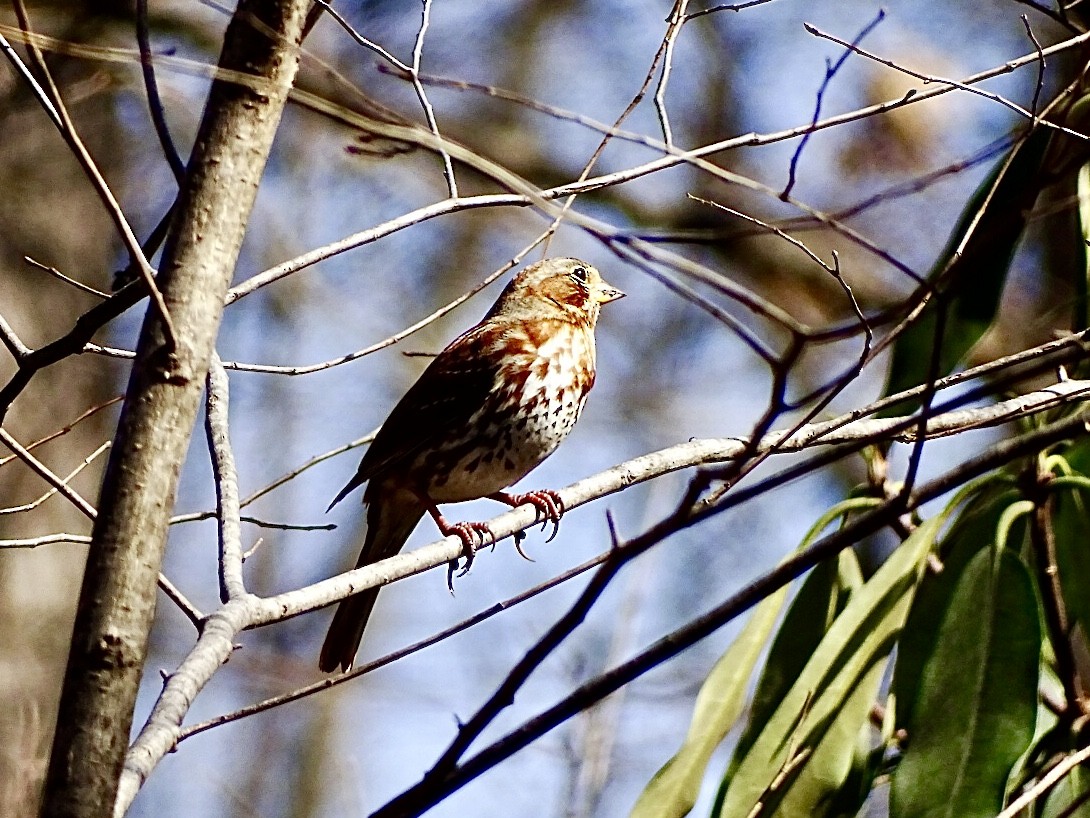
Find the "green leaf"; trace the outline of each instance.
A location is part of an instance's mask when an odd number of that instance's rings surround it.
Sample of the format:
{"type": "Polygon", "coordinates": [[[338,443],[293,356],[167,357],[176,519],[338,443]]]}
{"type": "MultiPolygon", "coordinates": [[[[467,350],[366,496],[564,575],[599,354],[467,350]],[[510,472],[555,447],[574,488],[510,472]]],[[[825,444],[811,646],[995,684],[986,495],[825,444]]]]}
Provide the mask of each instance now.
{"type": "Polygon", "coordinates": [[[1090,551],[1087,547],[1087,533],[1090,529],[1090,512],[1087,507],[1087,502],[1090,498],[1089,486],[1084,477],[1057,478],[1054,485],[1057,489],[1070,485],[1073,491],[1056,490],[1052,519],[1058,573],[1071,627],[1081,624],[1081,634],[1072,631],[1073,638],[1079,638],[1090,633],[1090,551]]]}
{"type": "Polygon", "coordinates": [[[908,747],[892,779],[890,815],[894,818],[991,818],[1002,809],[1010,769],[1025,751],[1034,734],[1041,635],[1036,594],[1031,574],[1013,551],[988,549],[977,552],[963,572],[937,635],[937,646],[923,672],[908,731],[908,747]]]}
{"type": "Polygon", "coordinates": [[[1090,272],[1090,257],[1086,243],[1090,235],[1090,167],[1086,164],[1090,156],[1090,144],[1075,134],[1085,134],[1090,126],[1090,96],[1082,96],[1054,109],[1053,120],[1068,128],[1073,134],[1053,129],[1048,150],[1043,161],[1042,174],[1054,184],[1046,211],[1036,217],[1035,241],[1041,252],[1037,273],[1040,287],[1047,292],[1055,292],[1056,282],[1061,282],[1065,289],[1069,281],[1074,298],[1066,299],[1071,305],[1069,330],[1078,331],[1088,327],[1087,277],[1090,272]],[[1071,201],[1078,203],[1076,208],[1056,208],[1053,203],[1071,201]]]}
{"type": "Polygon", "coordinates": [[[1090,818],[1090,772],[1084,766],[1076,766],[1050,791],[1040,813],[1041,818],[1090,818]]]}
{"type": "Polygon", "coordinates": [[[836,613],[837,565],[830,560],[817,565],[808,574],[775,637],[751,703],[747,724],[736,746],[734,760],[728,778],[733,774],[737,763],[747,752],[805,666],[824,636],[836,613]]]}
{"type": "Polygon", "coordinates": [[[865,734],[861,734],[851,769],[826,811],[826,818],[857,818],[861,809],[869,798],[876,779],[885,766],[885,756],[886,742],[881,741],[877,744],[868,740],[865,734]]]}
{"type": "MultiPolygon", "coordinates": [[[[632,816],[666,816],[687,814],[695,802],[709,758],[742,713],[746,698],[746,683],[786,598],[787,589],[783,589],[767,599],[725,655],[719,660],[701,689],[686,741],[678,752],[655,776],[642,793],[633,811],[632,816]]],[[[851,589],[861,583],[859,567],[853,552],[847,551],[838,555],[836,571],[823,564],[811,572],[780,630],[780,638],[773,646],[758,690],[768,691],[781,685],[777,680],[785,662],[790,665],[788,678],[793,679],[851,589]],[[814,604],[820,612],[816,630],[808,629],[814,622],[814,604]],[[804,631],[813,637],[797,638],[804,631]],[[843,594],[836,592],[841,585],[845,589],[843,594]],[[816,583],[823,590],[813,591],[816,583]]],[[[838,504],[824,514],[809,531],[799,547],[804,548],[832,523],[850,512],[872,507],[876,504],[875,498],[853,498],[838,504]]],[[[773,692],[772,707],[780,698],[773,692]]]]}
{"type": "Polygon", "coordinates": [[[1082,262],[1081,275],[1075,277],[1075,299],[1072,330],[1078,331],[1090,325],[1090,302],[1088,302],[1088,283],[1090,283],[1090,213],[1090,164],[1084,164],[1078,172],[1076,188],[1077,193],[1080,240],[1077,249],[1077,256],[1082,262]]]}
{"type": "Polygon", "coordinates": [[[886,668],[886,660],[893,641],[882,644],[876,641],[874,653],[860,652],[861,664],[862,674],[843,673],[824,698],[836,697],[842,699],[833,711],[827,725],[816,725],[806,734],[818,740],[816,748],[806,763],[801,766],[790,787],[786,789],[774,815],[784,818],[805,815],[814,818],[838,812],[843,791],[856,767],[857,751],[863,732],[871,730],[869,720],[886,668]],[[842,697],[835,691],[842,685],[844,689],[842,697]]]}
{"type": "Polygon", "coordinates": [[[831,802],[849,774],[860,732],[864,728],[887,658],[902,625],[923,561],[945,519],[940,515],[922,524],[852,597],[833,622],[744,755],[738,761],[718,809],[721,818],[745,818],[757,804],[781,804],[780,815],[817,815],[831,802]]]}
{"type": "Polygon", "coordinates": [[[688,734],[678,753],[656,773],[640,796],[631,814],[632,818],[669,818],[688,814],[695,802],[710,757],[743,712],[747,696],[747,682],[781,610],[787,591],[785,587],[764,600],[756,609],[737,639],[716,663],[698,694],[688,734]]]}
{"type": "MultiPolygon", "coordinates": [[[[1009,268],[1039,192],[1049,179],[1041,171],[1042,160],[1049,143],[1049,129],[1039,128],[1032,132],[1001,160],[977,190],[928,277],[945,301],[946,319],[941,341],[938,377],[950,373],[994,321],[1009,268]]],[[[896,340],[885,394],[890,395],[923,383],[927,380],[938,327],[939,310],[945,306],[933,297],[916,320],[896,340]]],[[[887,416],[909,414],[919,406],[918,401],[905,401],[883,412],[887,416]]]]}
{"type": "MultiPolygon", "coordinates": [[[[853,551],[847,548],[839,554],[835,564],[830,560],[820,563],[810,571],[792,603],[774,640],[751,702],[747,724],[738,741],[723,787],[733,774],[737,766],[784,697],[823,638],[828,628],[845,605],[849,595],[862,585],[858,561],[853,551]]],[[[819,536],[832,522],[850,512],[874,507],[878,502],[873,498],[854,498],[839,503],[820,517],[801,542],[799,548],[805,548],[819,536]]]]}
{"type": "Polygon", "coordinates": [[[1021,498],[1020,494],[1005,482],[993,480],[980,486],[963,504],[957,499],[946,508],[949,514],[960,505],[960,512],[935,552],[942,570],[928,570],[921,579],[899,642],[892,689],[895,706],[895,727],[904,730],[912,720],[912,710],[920,683],[920,676],[936,648],[935,635],[946,615],[962,574],[972,558],[982,549],[990,547],[995,540],[997,526],[1004,510],[1021,498]]]}

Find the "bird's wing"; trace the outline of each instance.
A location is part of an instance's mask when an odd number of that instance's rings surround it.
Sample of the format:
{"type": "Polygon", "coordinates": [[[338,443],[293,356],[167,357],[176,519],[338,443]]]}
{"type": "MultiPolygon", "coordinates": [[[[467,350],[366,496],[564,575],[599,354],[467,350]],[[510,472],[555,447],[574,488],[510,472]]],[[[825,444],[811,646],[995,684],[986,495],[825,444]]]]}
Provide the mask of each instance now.
{"type": "Polygon", "coordinates": [[[495,353],[497,343],[496,328],[487,322],[471,329],[457,338],[437,356],[393,409],[367,450],[354,477],[330,504],[330,508],[358,486],[371,479],[397,469],[401,465],[406,464],[421,450],[438,441],[459,438],[473,414],[482,406],[493,391],[499,374],[500,360],[495,353]]]}

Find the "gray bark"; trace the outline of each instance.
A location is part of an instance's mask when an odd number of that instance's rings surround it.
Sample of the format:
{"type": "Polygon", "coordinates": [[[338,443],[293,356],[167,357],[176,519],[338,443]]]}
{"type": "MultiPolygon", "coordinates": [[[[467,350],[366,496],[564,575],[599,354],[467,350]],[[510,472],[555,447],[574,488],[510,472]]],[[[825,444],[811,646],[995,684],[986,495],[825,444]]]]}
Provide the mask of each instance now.
{"type": "Polygon", "coordinates": [[[252,82],[218,80],[212,88],[157,281],[178,334],[176,347],[171,345],[155,307],[147,312],[99,503],[64,682],[42,809],[43,816],[98,816],[108,812],[115,798],[155,608],[156,586],[180,470],[192,434],[202,388],[223,310],[224,301],[257,189],[297,65],[297,50],[308,0],[242,0],[227,30],[219,67],[251,76],[252,82]]]}

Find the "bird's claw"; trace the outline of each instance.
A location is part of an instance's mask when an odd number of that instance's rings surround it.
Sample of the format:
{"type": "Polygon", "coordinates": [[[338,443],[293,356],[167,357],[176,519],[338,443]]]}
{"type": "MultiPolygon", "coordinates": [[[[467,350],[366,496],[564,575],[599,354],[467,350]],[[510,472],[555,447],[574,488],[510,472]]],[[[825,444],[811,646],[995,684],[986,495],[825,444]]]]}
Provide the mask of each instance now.
{"type": "Polygon", "coordinates": [[[527,536],[525,532],[520,530],[514,533],[513,537],[514,541],[514,546],[518,554],[527,561],[535,561],[522,548],[522,544],[526,539],[527,536]]]}
{"type": "MultiPolygon", "coordinates": [[[[465,559],[464,567],[455,576],[460,577],[467,575],[475,559],[476,546],[475,541],[478,537],[482,548],[490,541],[493,548],[496,544],[496,537],[487,523],[479,522],[461,522],[451,526],[443,533],[447,536],[453,535],[459,537],[462,543],[462,555],[465,559]]],[[[457,557],[448,564],[447,582],[449,591],[453,595],[453,580],[458,567],[457,557]]]]}
{"type": "Polygon", "coordinates": [[[563,502],[558,492],[548,489],[544,489],[511,496],[509,499],[512,505],[519,505],[528,504],[533,506],[542,520],[542,532],[552,523],[553,528],[552,532],[545,542],[551,542],[558,533],[560,520],[564,512],[563,502]]]}

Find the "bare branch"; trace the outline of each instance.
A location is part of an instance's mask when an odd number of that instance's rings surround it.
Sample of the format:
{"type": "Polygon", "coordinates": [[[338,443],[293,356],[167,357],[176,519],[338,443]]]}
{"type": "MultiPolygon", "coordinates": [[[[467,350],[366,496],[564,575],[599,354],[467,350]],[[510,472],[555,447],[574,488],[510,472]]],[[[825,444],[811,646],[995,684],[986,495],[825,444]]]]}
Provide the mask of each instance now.
{"type": "Polygon", "coordinates": [[[762,5],[774,0],[748,0],[745,2],[730,4],[723,4],[699,11],[690,13],[687,19],[692,19],[698,17],[722,11],[731,11],[738,12],[753,7],[762,5]]]}
{"type": "Polygon", "coordinates": [[[0,315],[0,339],[8,350],[17,361],[20,362],[33,352],[22,341],[4,318],[0,315]]]}
{"type": "Polygon", "coordinates": [[[1026,30],[1027,35],[1036,49],[1039,56],[1038,75],[1030,110],[1034,117],[1033,126],[1038,125],[1038,107],[1041,93],[1043,89],[1046,63],[1042,47],[1034,33],[1026,15],[1021,15],[1021,19],[1026,30]]]}
{"type": "Polygon", "coordinates": [[[158,90],[151,50],[148,26],[148,0],[137,0],[136,9],[136,31],[141,60],[140,61],[151,118],[165,158],[179,186],[183,183],[185,175],[185,165],[175,146],[165,119],[165,114],[158,90]]]}
{"type": "Polygon", "coordinates": [[[220,596],[222,602],[245,596],[246,591],[242,570],[242,554],[240,508],[237,472],[229,437],[229,382],[225,371],[217,353],[213,352],[206,381],[206,435],[212,462],[217,500],[218,537],[220,558],[219,569],[220,596]]]}
{"type": "Polygon", "coordinates": [[[325,10],[357,43],[382,57],[393,65],[407,74],[412,74],[412,69],[380,45],[360,35],[327,0],[315,0],[315,4],[325,10]]]}
{"type": "MultiPolygon", "coordinates": [[[[430,21],[431,0],[422,0],[421,22],[414,45],[412,65],[410,71],[411,78],[419,100],[424,111],[428,126],[432,133],[437,139],[441,139],[440,133],[433,108],[428,98],[423,85],[418,78],[423,49],[424,40],[430,21]]],[[[442,159],[450,198],[458,198],[458,190],[450,155],[440,145],[439,152],[442,159]]]]}
{"type": "MultiPolygon", "coordinates": [[[[0,508],[0,515],[24,512],[32,510],[40,505],[59,491],[58,487],[53,487],[35,500],[23,505],[0,508]]],[[[106,441],[82,461],[78,466],[62,479],[62,483],[66,485],[87,466],[110,447],[112,441],[106,441]]],[[[18,457],[17,453],[11,457],[18,457]]],[[[29,448],[24,450],[29,451],[29,448]]]]}
{"type": "Polygon", "coordinates": [[[34,548],[44,545],[59,543],[89,544],[92,538],[88,535],[61,533],[56,533],[27,538],[5,539],[0,540],[0,549],[9,549],[34,548]]]}
{"type": "Polygon", "coordinates": [[[54,267],[45,265],[25,255],[23,260],[30,266],[43,271],[60,280],[81,291],[99,298],[104,299],[108,298],[109,294],[93,288],[65,275],[54,267]]]}
{"type": "MultiPolygon", "coordinates": [[[[844,46],[857,54],[929,84],[943,84],[955,89],[974,94],[998,103],[1031,121],[1034,124],[1044,124],[1039,121],[1035,111],[1030,111],[998,94],[973,87],[972,83],[958,81],[918,72],[901,65],[893,60],[878,56],[861,48],[854,43],[850,43],[825,32],[807,23],[806,30],[815,36],[826,39],[844,46]]],[[[1070,129],[1055,123],[1048,123],[1048,126],[1083,141],[1090,139],[1088,135],[1070,129]]],[[[1033,58],[1041,67],[1044,63],[1045,56],[1048,52],[1035,43],[1036,49],[1033,58]]]]}
{"type": "MultiPolygon", "coordinates": [[[[185,671],[173,674],[127,758],[119,805],[127,805],[158,760],[173,748],[181,732],[180,725],[192,701],[233,649],[234,639],[244,629],[263,626],[328,605],[360,591],[446,564],[463,553],[463,543],[455,536],[304,587],[265,598],[250,595],[232,600],[209,616],[197,644],[183,663],[185,671]]],[[[744,439],[694,440],[630,460],[559,491],[566,510],[661,475],[700,464],[723,462],[748,449],[744,439]]],[[[861,421],[832,421],[813,425],[786,438],[771,432],[758,448],[792,452],[817,444],[869,441],[880,435],[915,426],[915,419],[896,418],[861,421]]],[[[1085,395],[1090,383],[1069,381],[1015,400],[1002,415],[991,408],[952,411],[930,421],[938,431],[980,423],[990,424],[1019,412],[1044,410],[1060,401],[1085,395]]],[[[984,462],[1002,461],[1050,436],[1069,435],[1083,423],[1081,416],[1073,423],[1068,421],[1010,444],[1002,444],[976,463],[956,470],[944,483],[938,480],[916,493],[920,503],[941,485],[944,491],[975,474],[984,462]]],[[[499,541],[537,523],[535,509],[521,506],[498,516],[487,523],[499,541]]],[[[724,506],[699,505],[686,510],[685,526],[721,511],[724,506]]],[[[653,530],[660,539],[677,530],[680,521],[674,516],[653,530]]],[[[289,695],[289,701],[328,686],[323,683],[289,695]]],[[[637,541],[647,546],[659,539],[631,539],[621,549],[632,549],[637,541]]],[[[785,574],[777,574],[778,581],[789,581],[785,574]]]]}
{"type": "Polygon", "coordinates": [[[284,694],[241,708],[180,730],[177,738],[178,742],[215,727],[257,714],[309,696],[322,690],[349,682],[469,629],[484,621],[508,610],[601,564],[608,556],[608,552],[599,555],[515,596],[495,604],[484,610],[433,635],[372,661],[362,664],[343,674],[327,678],[284,694]]]}
{"type": "MultiPolygon", "coordinates": [[[[885,11],[880,8],[873,20],[865,26],[847,46],[835,63],[826,58],[825,73],[816,95],[814,110],[810,125],[816,125],[819,120],[825,94],[832,80],[846,62],[847,58],[863,39],[881,23],[885,16],[885,11]]],[[[791,159],[789,166],[788,181],[783,191],[780,195],[782,199],[787,200],[796,182],[796,174],[798,163],[804,150],[814,131],[809,131],[801,139],[791,159]]]]}
{"type": "Polygon", "coordinates": [[[186,616],[200,633],[203,626],[203,615],[186,597],[164,574],[160,573],[158,579],[158,586],[176,605],[186,616]]]}
{"type": "MultiPolygon", "coordinates": [[[[910,497],[893,499],[859,516],[754,581],[713,610],[659,640],[632,659],[581,686],[564,699],[457,766],[440,767],[373,814],[373,818],[415,816],[574,715],[719,629],[761,600],[821,562],[884,526],[888,518],[942,495],[971,478],[1072,435],[1085,435],[1089,416],[1084,413],[999,445],[922,487],[910,497]]],[[[634,557],[676,530],[675,520],[668,520],[622,546],[621,552],[634,557]]],[[[544,658],[559,635],[555,627],[527,652],[524,663],[531,664],[544,658]]],[[[601,589],[593,582],[566,615],[573,619],[601,589]]],[[[607,581],[606,571],[620,567],[621,559],[606,563],[595,577],[607,581]]],[[[462,748],[461,736],[444,757],[449,762],[454,750],[462,748]]],[[[505,681],[495,699],[513,692],[505,681]]],[[[491,700],[479,713],[499,712],[491,700]]],[[[711,510],[705,509],[694,516],[705,517],[711,510]]]]}
{"type": "Polygon", "coordinates": [[[663,140],[666,145],[672,147],[674,143],[668,113],[666,108],[665,97],[673,62],[673,53],[677,38],[686,20],[686,9],[688,5],[688,0],[676,0],[668,20],[669,26],[664,40],[665,46],[663,53],[661,76],[654,97],[654,101],[663,135],[663,140]]]}
{"type": "Polygon", "coordinates": [[[88,518],[94,520],[97,515],[97,510],[78,493],[68,485],[66,481],[54,473],[16,440],[6,429],[0,428],[0,439],[18,458],[68,500],[88,518]]]}
{"type": "Polygon", "coordinates": [[[998,814],[995,818],[1014,818],[1045,795],[1076,768],[1090,759],[1090,745],[1063,757],[1056,765],[998,814]]]}
{"type": "MultiPolygon", "coordinates": [[[[136,266],[165,326],[170,344],[177,345],[177,335],[170,313],[154,279],[154,273],[139,243],[120,206],[78,134],[50,74],[43,57],[31,34],[31,29],[22,0],[14,0],[14,6],[22,31],[27,34],[27,48],[38,70],[46,80],[51,92],[47,94],[33,79],[28,72],[21,72],[31,83],[32,90],[46,109],[73,152],[113,221],[128,250],[131,263],[136,266]]],[[[19,59],[13,50],[6,49],[10,61],[19,59]]],[[[0,34],[0,45],[4,44],[0,34]]]]}
{"type": "MultiPolygon", "coordinates": [[[[67,434],[84,420],[117,403],[121,400],[121,396],[116,396],[108,400],[89,408],[63,427],[29,444],[25,448],[30,451],[50,441],[54,440],[67,434]]],[[[0,458],[0,467],[19,458],[15,454],[0,458]]]]}
{"type": "Polygon", "coordinates": [[[1015,0],[1016,3],[1025,5],[1046,16],[1063,26],[1070,31],[1077,33],[1079,30],[1068,18],[1066,14],[1066,7],[1062,0],[1058,4],[1060,11],[1054,10],[1045,5],[1034,0],[1015,0]]]}

